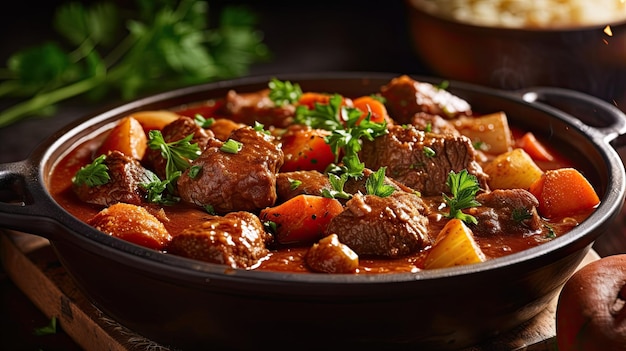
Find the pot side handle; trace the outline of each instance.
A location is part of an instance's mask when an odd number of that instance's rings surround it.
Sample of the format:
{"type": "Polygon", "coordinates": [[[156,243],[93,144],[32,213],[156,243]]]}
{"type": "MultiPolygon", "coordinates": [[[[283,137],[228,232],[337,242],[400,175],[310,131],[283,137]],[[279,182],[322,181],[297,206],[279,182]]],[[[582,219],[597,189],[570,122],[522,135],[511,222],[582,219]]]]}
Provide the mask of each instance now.
{"type": "Polygon", "coordinates": [[[32,166],[28,160],[0,164],[0,228],[5,228],[42,236],[50,239],[58,232],[61,224],[50,215],[50,210],[53,206],[48,198],[39,178],[36,173],[36,167],[32,166]]]}
{"type": "Polygon", "coordinates": [[[626,138],[617,138],[626,134],[626,115],[617,107],[599,98],[584,93],[562,88],[550,87],[534,87],[521,92],[523,100],[530,103],[540,103],[555,108],[576,118],[579,122],[584,124],[590,130],[608,143],[615,141],[613,146],[616,147],[626,145],[626,138]]]}

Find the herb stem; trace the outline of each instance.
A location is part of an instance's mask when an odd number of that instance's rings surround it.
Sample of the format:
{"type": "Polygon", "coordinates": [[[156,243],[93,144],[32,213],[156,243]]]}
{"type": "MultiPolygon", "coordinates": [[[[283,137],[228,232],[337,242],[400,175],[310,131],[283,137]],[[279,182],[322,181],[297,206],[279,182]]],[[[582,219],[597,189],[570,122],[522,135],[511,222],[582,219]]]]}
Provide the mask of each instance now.
{"type": "Polygon", "coordinates": [[[79,95],[88,91],[104,81],[104,77],[98,75],[55,90],[37,95],[25,101],[21,102],[6,109],[0,113],[0,127],[6,126],[16,121],[26,115],[45,107],[75,96],[79,95]]]}

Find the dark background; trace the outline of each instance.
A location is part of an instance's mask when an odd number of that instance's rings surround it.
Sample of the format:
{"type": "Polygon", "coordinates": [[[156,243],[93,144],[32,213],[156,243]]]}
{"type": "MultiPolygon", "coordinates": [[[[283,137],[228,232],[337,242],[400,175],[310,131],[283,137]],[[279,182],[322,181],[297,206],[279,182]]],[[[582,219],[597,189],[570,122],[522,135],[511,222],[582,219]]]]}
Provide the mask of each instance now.
{"type": "MultiPolygon", "coordinates": [[[[419,75],[430,75],[429,71],[417,57],[412,47],[408,27],[408,19],[404,1],[363,0],[322,0],[302,2],[269,0],[247,1],[223,1],[209,1],[211,15],[217,13],[224,4],[245,4],[257,14],[259,22],[258,27],[264,34],[264,41],[272,53],[272,60],[252,67],[250,75],[273,75],[307,72],[355,71],[364,72],[386,72],[419,75]]],[[[47,325],[50,320],[37,310],[2,271],[0,266],[0,350],[75,350],[79,349],[61,329],[55,336],[35,337],[31,334],[34,329],[47,325]]],[[[0,129],[0,163],[24,160],[44,140],[70,122],[120,103],[117,99],[113,98],[95,103],[78,98],[61,103],[55,117],[45,119],[31,118],[0,129]]],[[[12,10],[0,10],[0,67],[4,67],[7,59],[11,53],[57,38],[51,25],[53,11],[64,1],[53,0],[40,2],[18,1],[12,2],[12,10]]],[[[11,101],[0,99],[0,109],[9,105],[11,101]]],[[[123,5],[129,2],[117,1],[123,5]]],[[[82,1],[90,4],[95,1],[82,1]]]]}

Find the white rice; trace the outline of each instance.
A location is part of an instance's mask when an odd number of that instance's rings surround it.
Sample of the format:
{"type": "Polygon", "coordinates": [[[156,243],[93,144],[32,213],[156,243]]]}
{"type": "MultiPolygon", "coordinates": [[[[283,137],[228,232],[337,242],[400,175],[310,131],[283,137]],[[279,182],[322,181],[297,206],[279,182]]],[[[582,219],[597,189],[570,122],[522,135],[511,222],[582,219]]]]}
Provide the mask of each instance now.
{"type": "Polygon", "coordinates": [[[519,28],[523,27],[546,28],[606,25],[626,20],[626,0],[411,0],[413,5],[434,15],[466,23],[483,26],[519,28]]]}

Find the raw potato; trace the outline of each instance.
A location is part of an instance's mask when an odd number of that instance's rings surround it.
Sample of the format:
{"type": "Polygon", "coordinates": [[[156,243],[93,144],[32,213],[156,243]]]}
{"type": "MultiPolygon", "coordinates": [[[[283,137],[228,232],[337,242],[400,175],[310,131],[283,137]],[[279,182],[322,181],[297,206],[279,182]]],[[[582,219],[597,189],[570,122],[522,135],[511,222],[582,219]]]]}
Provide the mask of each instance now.
{"type": "Polygon", "coordinates": [[[540,178],[543,172],[526,152],[522,148],[517,148],[498,156],[483,167],[484,172],[489,175],[489,185],[491,189],[514,189],[519,188],[527,190],[533,182],[540,178]]]}
{"type": "Polygon", "coordinates": [[[172,122],[181,116],[171,111],[163,110],[150,110],[148,111],[142,111],[131,114],[129,117],[132,117],[138,121],[142,126],[146,134],[151,130],[162,130],[164,126],[172,122]]]}
{"type": "Polygon", "coordinates": [[[128,156],[138,160],[142,160],[147,148],[147,137],[142,126],[137,120],[132,117],[125,117],[112,129],[98,150],[98,155],[102,154],[106,154],[110,151],[116,150],[121,152],[128,156]]]}
{"type": "Polygon", "coordinates": [[[487,259],[484,254],[474,239],[471,230],[461,220],[454,218],[449,221],[439,233],[433,246],[425,259],[424,268],[429,269],[442,268],[483,262],[487,259]]]}
{"type": "Polygon", "coordinates": [[[514,145],[511,131],[509,127],[505,112],[497,112],[478,117],[462,117],[454,121],[454,124],[461,134],[466,136],[471,139],[474,144],[480,143],[482,145],[477,149],[494,154],[499,154],[510,151],[514,145]]]}

